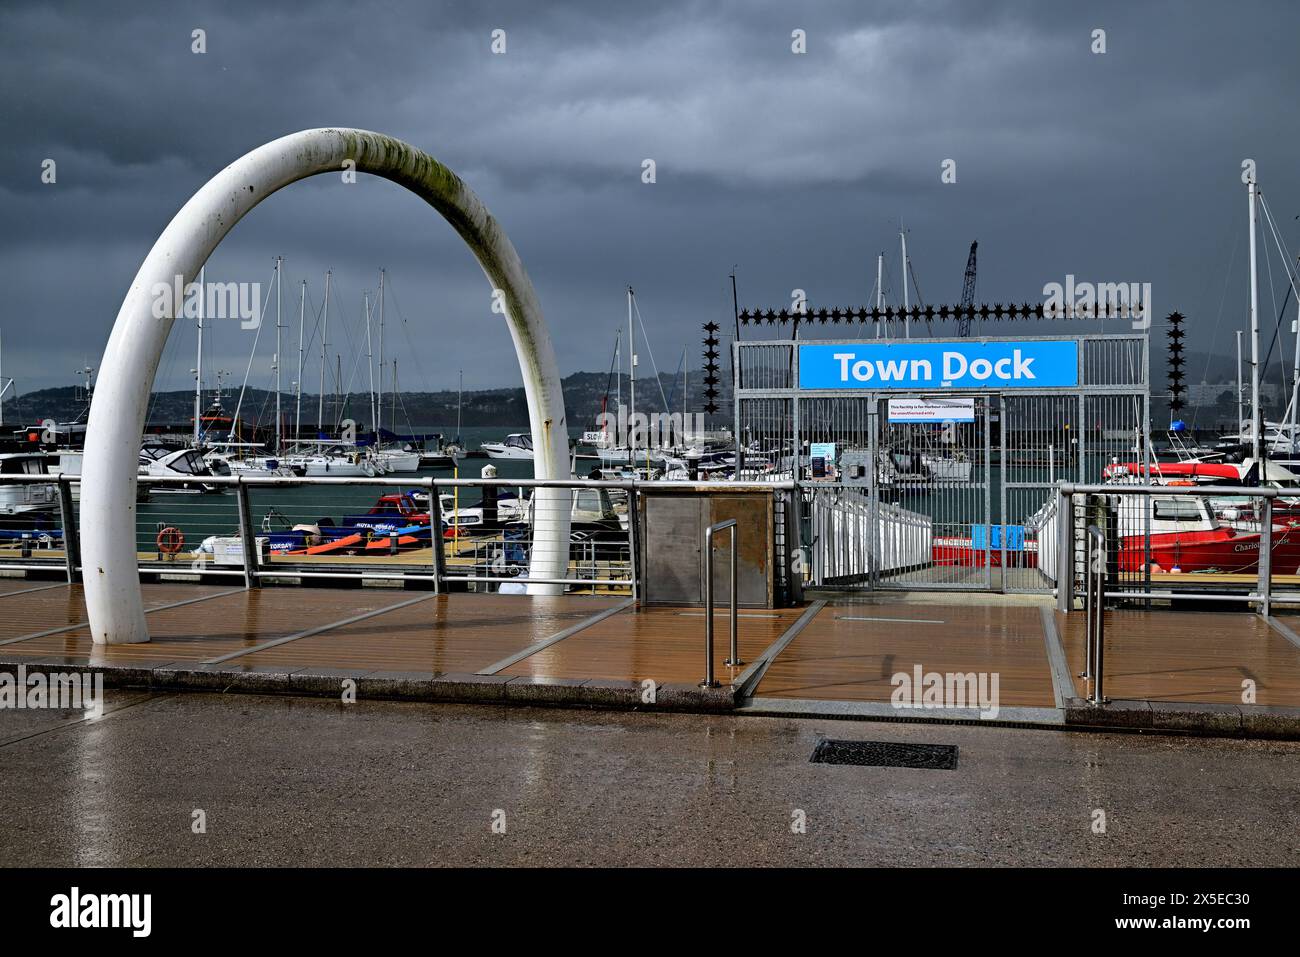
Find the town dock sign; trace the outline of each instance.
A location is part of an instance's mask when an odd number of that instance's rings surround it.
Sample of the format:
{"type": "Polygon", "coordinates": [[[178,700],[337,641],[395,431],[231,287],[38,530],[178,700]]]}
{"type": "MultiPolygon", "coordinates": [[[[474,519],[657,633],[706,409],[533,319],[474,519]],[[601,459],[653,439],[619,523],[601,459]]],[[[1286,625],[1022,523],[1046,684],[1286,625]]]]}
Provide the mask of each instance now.
{"type": "Polygon", "coordinates": [[[884,390],[1009,390],[1074,387],[1079,383],[1077,340],[1033,340],[856,342],[799,345],[799,388],[811,390],[838,389],[884,390]]]}

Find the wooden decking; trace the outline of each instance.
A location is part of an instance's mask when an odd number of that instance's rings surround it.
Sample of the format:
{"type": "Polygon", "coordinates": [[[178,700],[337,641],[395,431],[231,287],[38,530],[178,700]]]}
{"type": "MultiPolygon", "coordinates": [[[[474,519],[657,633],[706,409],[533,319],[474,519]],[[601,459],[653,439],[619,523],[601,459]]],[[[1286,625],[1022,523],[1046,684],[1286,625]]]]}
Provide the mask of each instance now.
{"type": "MultiPolygon", "coordinates": [[[[58,662],[99,667],[169,663],[283,670],[326,668],[441,675],[474,673],[500,677],[696,684],[704,677],[704,617],[700,608],[635,608],[628,599],[607,595],[524,596],[459,593],[439,595],[388,588],[235,587],[168,583],[143,585],[151,642],[108,646],[91,643],[80,586],[0,579],[0,660],[58,662]]],[[[823,607],[742,611],[739,616],[740,666],[728,666],[728,617],[717,610],[713,669],[720,683],[741,685],[752,698],[875,703],[890,702],[897,673],[997,673],[1002,707],[1052,708],[1089,690],[1075,675],[1082,667],[1082,614],[1058,615],[1037,604],[1007,601],[902,600],[834,601],[823,607]]],[[[1105,691],[1109,697],[1175,702],[1242,704],[1243,681],[1254,682],[1255,704],[1300,707],[1300,646],[1257,614],[1155,610],[1108,612],[1105,691]]]]}
{"type": "MultiPolygon", "coordinates": [[[[1103,691],[1107,697],[1168,701],[1243,704],[1243,681],[1253,681],[1257,705],[1300,706],[1300,651],[1258,614],[1235,613],[1117,610],[1106,612],[1103,691]]],[[[1085,682],[1076,675],[1084,669],[1083,614],[1057,615],[1057,624],[1079,696],[1086,694],[1085,682]]]]}
{"type": "Polygon", "coordinates": [[[911,676],[918,664],[924,673],[998,673],[1000,702],[1003,706],[1054,707],[1053,685],[1039,608],[1021,606],[889,603],[847,603],[827,605],[793,640],[767,670],[754,693],[756,697],[888,702],[895,689],[890,677],[901,672],[911,676]]]}
{"type": "MultiPolygon", "coordinates": [[[[474,673],[540,643],[620,603],[619,599],[576,596],[506,596],[457,593],[427,597],[377,616],[241,657],[238,661],[247,665],[354,667],[361,663],[373,669],[443,673],[474,673]]],[[[399,592],[389,601],[412,598],[399,592]]]]}
{"type": "MultiPolygon", "coordinates": [[[[655,607],[638,610],[628,609],[606,619],[507,668],[502,673],[507,675],[649,680],[659,683],[697,683],[703,679],[705,670],[704,639],[705,624],[704,611],[693,608],[655,607]]],[[[793,624],[804,609],[763,610],[738,611],[738,646],[742,662],[750,663],[793,624]]],[[[716,680],[728,684],[744,671],[746,666],[732,667],[725,663],[729,653],[729,615],[715,610],[714,668],[716,680]]]]}

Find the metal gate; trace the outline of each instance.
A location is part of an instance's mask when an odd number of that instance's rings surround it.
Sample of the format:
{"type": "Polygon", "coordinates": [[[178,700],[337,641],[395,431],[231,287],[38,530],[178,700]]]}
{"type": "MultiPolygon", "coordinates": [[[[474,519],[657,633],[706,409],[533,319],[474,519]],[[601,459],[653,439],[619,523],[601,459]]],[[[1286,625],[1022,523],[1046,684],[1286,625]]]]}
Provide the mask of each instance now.
{"type": "Polygon", "coordinates": [[[793,479],[798,485],[807,584],[832,588],[979,590],[1049,592],[1055,587],[1056,483],[1100,481],[1106,465],[1142,461],[1149,444],[1146,336],[1078,337],[1077,385],[1021,391],[920,392],[799,388],[799,342],[740,343],[735,352],[738,454],[744,479],[793,479]],[[918,422],[908,415],[908,402],[952,405],[952,415],[918,422]]]}
{"type": "Polygon", "coordinates": [[[876,562],[871,587],[962,589],[992,589],[993,570],[986,539],[996,547],[999,534],[990,531],[994,518],[991,472],[990,409],[994,396],[954,396],[963,420],[968,402],[970,421],[915,422],[892,413],[891,403],[908,402],[907,398],[886,397],[877,399],[875,464],[872,493],[877,502],[892,507],[895,515],[927,516],[930,529],[930,548],[914,550],[917,563],[886,568],[883,562],[876,562]]]}

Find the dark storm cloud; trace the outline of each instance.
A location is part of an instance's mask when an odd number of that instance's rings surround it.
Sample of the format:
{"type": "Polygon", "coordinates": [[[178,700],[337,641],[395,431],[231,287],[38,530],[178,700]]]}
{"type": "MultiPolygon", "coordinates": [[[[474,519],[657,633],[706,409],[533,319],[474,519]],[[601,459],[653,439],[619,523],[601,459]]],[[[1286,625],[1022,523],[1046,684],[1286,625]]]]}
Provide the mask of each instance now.
{"type": "MultiPolygon", "coordinates": [[[[660,367],[675,368],[683,344],[696,364],[700,322],[730,317],[729,269],[738,263],[742,304],[781,306],[798,286],[818,305],[865,301],[883,249],[898,292],[897,228],[903,218],[923,296],[932,303],[956,299],[969,241],[981,240],[980,298],[1040,300],[1043,285],[1072,273],[1085,280],[1152,282],[1157,312],[1178,308],[1192,316],[1192,350],[1228,349],[1244,303],[1245,198],[1238,176],[1243,156],[1258,160],[1262,186],[1295,244],[1297,132],[1294,121],[1294,4],[1126,3],[1104,4],[954,3],[314,4],[307,13],[263,3],[43,4],[0,12],[0,96],[7,135],[0,139],[0,279],[5,285],[5,370],[26,390],[67,382],[85,359],[95,364],[124,291],[158,232],[204,180],[242,153],[284,133],[313,126],[350,125],[386,131],[427,149],[465,177],[504,224],[536,283],[564,371],[606,367],[627,284],[635,285],[660,367]],[[43,158],[58,160],[58,184],[39,183],[43,158]],[[490,54],[490,31],[507,30],[508,54],[490,54]],[[808,54],[790,54],[790,31],[807,30],[808,54]],[[1089,52],[1091,29],[1107,30],[1107,54],[1089,52]],[[191,29],[207,30],[207,54],[190,53],[191,29]],[[940,184],[940,162],[957,160],[957,184],[940,184]],[[657,161],[658,183],[640,183],[641,160],[657,161]]],[[[273,255],[286,256],[286,306],[304,276],[318,305],[324,269],[334,269],[338,308],[356,330],[362,295],[386,266],[419,358],[404,385],[448,387],[461,366],[475,387],[517,382],[505,328],[489,313],[483,276],[452,231],[398,188],[365,179],[352,188],[323,176],[295,186],[252,212],[212,257],[210,276],[268,282],[273,255]]],[[[187,383],[193,331],[176,329],[158,384],[175,388],[187,383]]],[[[251,340],[235,329],[216,331],[211,358],[241,378],[251,340]]]]}

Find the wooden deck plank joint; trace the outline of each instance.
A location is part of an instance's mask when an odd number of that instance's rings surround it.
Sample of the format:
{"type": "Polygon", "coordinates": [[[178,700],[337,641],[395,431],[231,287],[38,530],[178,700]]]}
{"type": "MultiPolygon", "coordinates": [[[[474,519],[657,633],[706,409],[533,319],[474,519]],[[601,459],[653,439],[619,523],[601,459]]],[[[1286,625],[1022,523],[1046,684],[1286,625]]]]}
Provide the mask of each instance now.
{"type": "Polygon", "coordinates": [[[1055,708],[1064,710],[1067,699],[1075,696],[1074,682],[1055,621],[1055,608],[1045,607],[1040,608],[1044,640],[1048,659],[1051,670],[1055,708]]]}
{"type": "MultiPolygon", "coordinates": [[[[146,615],[165,610],[189,605],[247,591],[243,586],[234,589],[182,600],[151,607],[146,606],[144,611],[146,615]]],[[[82,620],[72,624],[16,637],[0,640],[0,646],[8,645],[64,633],[89,627],[89,620],[82,620]]]]}
{"type": "Polygon", "coordinates": [[[231,652],[205,661],[204,664],[218,664],[305,638],[315,636],[342,627],[370,619],[403,608],[439,597],[437,593],[427,593],[422,595],[343,619],[327,623],[258,644],[252,647],[231,652]]]}
{"type": "Polygon", "coordinates": [[[487,676],[494,675],[557,643],[623,611],[634,604],[635,598],[627,599],[547,638],[521,650],[476,672],[478,675],[487,676]]]}
{"type": "Polygon", "coordinates": [[[733,684],[737,700],[747,696],[750,690],[759,683],[771,662],[788,646],[805,626],[818,615],[827,604],[825,599],[815,601],[791,626],[791,627],[758,656],[749,667],[736,678],[733,684]]]}

